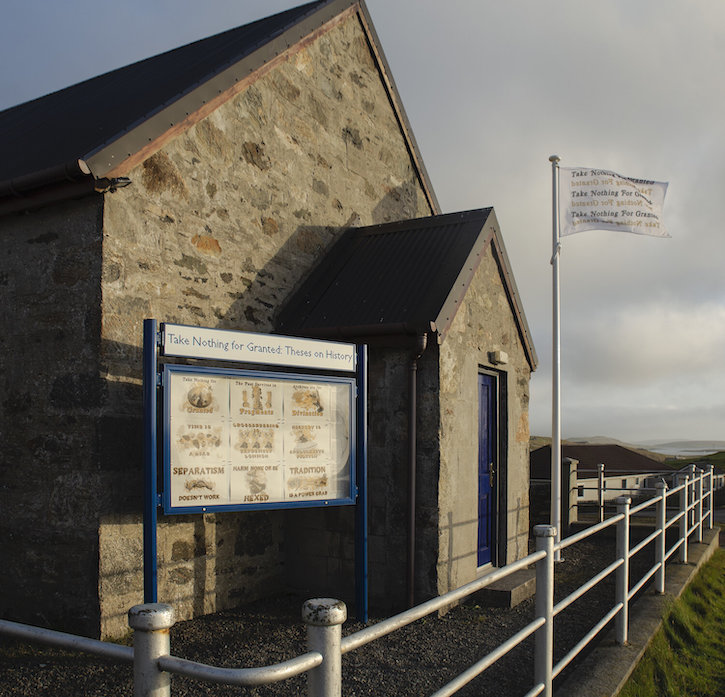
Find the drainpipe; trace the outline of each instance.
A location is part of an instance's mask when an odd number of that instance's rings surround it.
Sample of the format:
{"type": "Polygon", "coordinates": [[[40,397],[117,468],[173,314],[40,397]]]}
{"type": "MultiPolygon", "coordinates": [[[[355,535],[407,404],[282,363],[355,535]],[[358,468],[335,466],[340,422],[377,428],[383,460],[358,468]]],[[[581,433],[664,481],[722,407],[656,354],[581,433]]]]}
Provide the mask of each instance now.
{"type": "Polygon", "coordinates": [[[407,567],[407,585],[408,607],[412,608],[415,603],[415,552],[416,528],[415,523],[416,501],[416,466],[417,454],[416,449],[417,397],[416,393],[417,381],[417,364],[427,347],[428,337],[427,332],[417,335],[416,344],[411,360],[409,378],[409,484],[408,507],[408,544],[407,567]]]}

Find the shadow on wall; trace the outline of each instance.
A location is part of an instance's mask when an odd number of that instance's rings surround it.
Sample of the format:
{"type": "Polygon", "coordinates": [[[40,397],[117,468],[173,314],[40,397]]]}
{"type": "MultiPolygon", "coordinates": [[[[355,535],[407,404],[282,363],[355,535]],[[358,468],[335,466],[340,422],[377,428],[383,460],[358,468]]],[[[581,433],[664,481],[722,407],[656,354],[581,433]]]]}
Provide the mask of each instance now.
{"type": "Polygon", "coordinates": [[[478,531],[478,519],[472,519],[453,523],[453,513],[449,511],[447,515],[447,523],[442,532],[447,535],[448,555],[446,562],[446,568],[447,590],[451,590],[461,585],[458,578],[458,573],[454,578],[454,567],[459,563],[473,558],[472,562],[475,568],[476,560],[476,549],[475,547],[464,553],[458,554],[453,553],[456,548],[464,548],[472,546],[464,543],[477,539],[478,531]],[[459,545],[456,540],[463,536],[464,544],[459,545]]]}
{"type": "MultiPolygon", "coordinates": [[[[236,296],[235,301],[226,312],[217,315],[217,328],[265,332],[273,331],[277,314],[293,291],[298,288],[313,268],[320,262],[346,229],[361,226],[361,215],[353,209],[345,224],[341,226],[300,225],[262,269],[256,269],[248,256],[240,260],[240,281],[245,287],[232,295],[236,296]]],[[[373,225],[416,216],[416,198],[419,187],[416,180],[412,179],[399,186],[391,188],[371,212],[373,225]]],[[[265,218],[262,222],[263,234],[279,235],[279,224],[272,218],[265,218]]]]}
{"type": "MultiPolygon", "coordinates": [[[[303,582],[313,593],[326,592],[348,597],[351,581],[354,507],[335,510],[275,511],[159,516],[160,558],[159,583],[178,589],[177,601],[192,607],[195,615],[247,602],[303,582]],[[298,545],[284,542],[304,527],[308,557],[302,557],[298,545]]],[[[103,365],[116,380],[99,379],[85,388],[101,390],[105,406],[97,422],[100,463],[104,478],[99,508],[105,521],[137,523],[143,509],[144,486],[143,439],[142,349],[140,345],[104,340],[101,347],[103,365]]],[[[278,309],[345,229],[359,225],[360,216],[353,212],[343,227],[300,225],[262,269],[255,268],[250,257],[241,252],[235,278],[223,278],[231,303],[226,310],[212,302],[209,309],[190,305],[190,296],[179,297],[179,315],[155,318],[161,321],[189,324],[189,314],[199,317],[199,325],[231,330],[271,332],[278,309]]],[[[390,190],[372,211],[372,219],[377,223],[413,216],[417,207],[418,183],[412,180],[390,190]]],[[[104,580],[112,588],[137,584],[142,560],[136,549],[137,564],[124,562],[106,564],[104,580]]],[[[262,219],[262,234],[274,237],[281,232],[274,218],[262,219]]],[[[144,307],[134,308],[145,317],[153,316],[149,300],[144,307]]]]}

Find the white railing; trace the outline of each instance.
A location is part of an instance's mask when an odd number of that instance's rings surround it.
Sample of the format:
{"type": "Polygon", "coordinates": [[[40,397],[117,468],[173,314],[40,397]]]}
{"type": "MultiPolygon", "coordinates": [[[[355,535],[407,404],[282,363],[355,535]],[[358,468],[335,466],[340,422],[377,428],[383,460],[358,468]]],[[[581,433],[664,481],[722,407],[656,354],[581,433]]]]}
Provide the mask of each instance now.
{"type": "MultiPolygon", "coordinates": [[[[576,487],[569,493],[574,495],[574,499],[569,501],[569,505],[576,509],[580,523],[582,510],[589,506],[594,505],[600,522],[604,520],[606,510],[618,496],[626,494],[641,497],[655,491],[654,482],[663,480],[671,485],[685,472],[693,476],[697,466],[693,464],[682,470],[664,470],[657,472],[634,473],[630,470],[622,470],[607,467],[605,472],[605,464],[601,463],[597,466],[597,477],[581,478],[577,477],[576,487]]],[[[713,473],[713,489],[717,490],[725,486],[725,475],[713,473]]]]}
{"type": "Polygon", "coordinates": [[[688,540],[702,541],[703,527],[713,528],[714,472],[711,465],[707,472],[694,469],[682,474],[672,490],[663,482],[658,482],[656,496],[632,508],[630,497],[618,497],[616,515],[555,544],[555,527],[544,525],[535,525],[536,551],[526,557],[455,590],[343,638],[340,631],[346,618],[345,603],[332,599],[307,600],[303,606],[303,619],[307,626],[308,651],[298,657],[270,666],[234,669],[214,667],[171,656],[169,632],[174,623],[173,607],[163,604],[138,605],[129,611],[129,625],[135,631],[133,648],[0,620],[0,633],[22,640],[38,642],[133,663],[135,697],[165,697],[171,694],[171,674],[178,674],[204,681],[243,686],[270,684],[307,672],[309,697],[339,697],[342,693],[342,656],[419,619],[450,606],[516,571],[535,563],[536,571],[535,620],[436,692],[432,697],[443,697],[453,694],[530,636],[535,634],[534,686],[524,697],[552,696],[552,682],[599,633],[614,619],[617,644],[626,644],[629,625],[629,605],[634,597],[653,577],[656,592],[665,593],[665,563],[678,550],[680,562],[687,562],[688,540]],[[616,560],[554,606],[554,573],[556,553],[612,526],[616,526],[616,560]],[[612,573],[616,573],[615,602],[595,626],[558,663],[554,664],[554,620],[559,613],[612,573]],[[630,550],[630,519],[653,506],[656,522],[654,531],[630,550]],[[632,585],[629,576],[629,561],[652,542],[655,546],[655,565],[632,585]],[[666,549],[666,531],[677,523],[679,532],[676,543],[666,549]],[[678,503],[676,515],[667,518],[668,504],[678,503]]]}

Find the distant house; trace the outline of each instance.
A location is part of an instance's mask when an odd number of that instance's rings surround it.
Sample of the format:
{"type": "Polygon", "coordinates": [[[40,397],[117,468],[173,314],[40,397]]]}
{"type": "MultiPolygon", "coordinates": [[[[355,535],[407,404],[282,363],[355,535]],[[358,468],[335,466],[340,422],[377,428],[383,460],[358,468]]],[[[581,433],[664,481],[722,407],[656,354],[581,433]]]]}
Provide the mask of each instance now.
{"type": "MultiPolygon", "coordinates": [[[[562,479],[562,499],[565,509],[563,518],[575,522],[579,504],[598,501],[599,464],[604,464],[604,500],[609,501],[623,495],[634,495],[653,488],[659,474],[670,469],[664,465],[663,459],[655,459],[635,450],[615,444],[562,444],[562,460],[566,471],[562,479]],[[565,476],[570,469],[572,478],[565,476]]],[[[532,451],[530,455],[530,477],[534,488],[540,483],[551,482],[551,447],[547,445],[532,451]]],[[[548,508],[548,498],[544,493],[540,498],[539,508],[548,508]]]]}
{"type": "MultiPolygon", "coordinates": [[[[562,444],[562,457],[577,461],[577,475],[579,479],[588,478],[597,474],[600,462],[605,465],[606,471],[626,475],[659,472],[670,468],[663,466],[664,458],[657,459],[623,446],[615,444],[562,444]]],[[[546,479],[550,477],[551,455],[551,447],[547,445],[532,451],[530,456],[531,468],[531,478],[546,479]]]]}
{"type": "MultiPolygon", "coordinates": [[[[352,340],[369,344],[370,591],[373,608],[390,609],[448,590],[526,554],[529,511],[529,379],[537,360],[494,211],[490,208],[442,215],[365,4],[351,0],[320,0],[136,63],[0,113],[0,225],[4,242],[0,278],[6,300],[0,327],[2,375],[0,501],[4,576],[0,612],[6,617],[109,636],[125,631],[127,608],[142,601],[142,434],[141,353],[143,320],[352,340]]],[[[159,600],[174,604],[180,619],[200,615],[290,588],[350,598],[353,558],[351,508],[335,508],[159,517],[159,600]]]]}

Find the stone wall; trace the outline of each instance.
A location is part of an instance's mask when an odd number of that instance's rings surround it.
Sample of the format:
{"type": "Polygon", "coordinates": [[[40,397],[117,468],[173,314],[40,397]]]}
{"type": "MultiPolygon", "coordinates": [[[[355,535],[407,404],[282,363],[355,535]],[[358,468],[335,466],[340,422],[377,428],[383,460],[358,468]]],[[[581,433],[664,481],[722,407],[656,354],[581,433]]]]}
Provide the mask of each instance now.
{"type": "Polygon", "coordinates": [[[3,253],[0,259],[0,283],[5,301],[0,318],[0,431],[2,438],[0,473],[0,529],[3,569],[0,616],[92,634],[98,632],[97,564],[99,512],[105,498],[101,483],[105,474],[98,444],[99,417],[108,392],[99,365],[101,245],[101,198],[88,198],[29,213],[6,217],[2,221],[3,253]]]}
{"type": "MultiPolygon", "coordinates": [[[[252,85],[129,172],[132,185],[112,193],[1,220],[5,244],[0,281],[12,301],[0,322],[3,452],[0,508],[3,512],[4,557],[10,564],[0,608],[6,615],[106,637],[125,634],[127,608],[142,601],[142,512],[143,488],[141,362],[143,319],[261,332],[273,331],[276,310],[345,227],[430,215],[431,211],[357,17],[352,16],[265,73],[252,85]],[[81,619],[70,623],[71,608],[81,619]]],[[[442,346],[432,343],[418,362],[417,600],[461,584],[475,575],[475,479],[477,463],[475,377],[492,349],[506,350],[511,360],[499,373],[508,392],[506,560],[525,555],[528,514],[528,367],[493,257],[487,254],[442,346]]],[[[353,508],[159,517],[159,600],[173,603],[180,619],[229,607],[290,586],[351,599],[353,575],[353,508]]],[[[370,349],[370,603],[379,608],[399,609],[406,599],[408,379],[411,351],[370,349]]]]}
{"type": "MultiPolygon", "coordinates": [[[[407,589],[409,458],[409,378],[413,349],[372,348],[369,352],[369,522],[369,549],[370,605],[378,612],[398,611],[406,607],[407,589]]],[[[416,578],[415,583],[417,597],[426,599],[436,594],[434,582],[431,593],[431,571],[437,558],[437,512],[439,419],[437,349],[434,341],[418,363],[417,396],[416,578]]]]}
{"type": "Polygon", "coordinates": [[[440,518],[440,542],[438,566],[438,590],[444,592],[475,579],[477,563],[478,483],[478,403],[477,376],[482,368],[496,373],[505,398],[502,402],[504,423],[499,435],[504,439],[499,450],[503,456],[499,462],[499,486],[505,485],[499,504],[497,531],[505,536],[498,541],[499,566],[527,555],[529,506],[528,492],[529,452],[528,406],[530,370],[493,252],[489,246],[440,349],[441,451],[439,506],[440,518]],[[504,350],[510,358],[506,365],[491,365],[488,351],[504,350]]]}
{"type": "MultiPolygon", "coordinates": [[[[130,172],[131,186],[105,198],[104,225],[102,355],[109,389],[103,415],[108,425],[101,437],[111,439],[114,432],[128,434],[132,446],[109,453],[103,467],[117,487],[117,498],[102,519],[100,587],[104,635],[121,632],[125,610],[141,593],[140,573],[133,563],[140,545],[140,443],[129,434],[139,432],[142,319],[149,317],[176,323],[265,332],[273,330],[275,310],[344,227],[431,214],[357,17],[353,17],[310,44],[130,172]]],[[[241,592],[249,600],[288,581],[328,584],[348,566],[335,556],[334,525],[319,513],[300,514],[299,519],[320,530],[332,559],[322,577],[285,579],[283,570],[299,568],[285,542],[285,522],[293,513],[271,512],[253,516],[242,514],[199,519],[175,516],[159,520],[159,599],[173,601],[181,618],[235,604],[241,592]],[[256,531],[252,539],[239,532],[253,525],[256,531]],[[221,535],[222,520],[233,521],[221,535]]]]}

